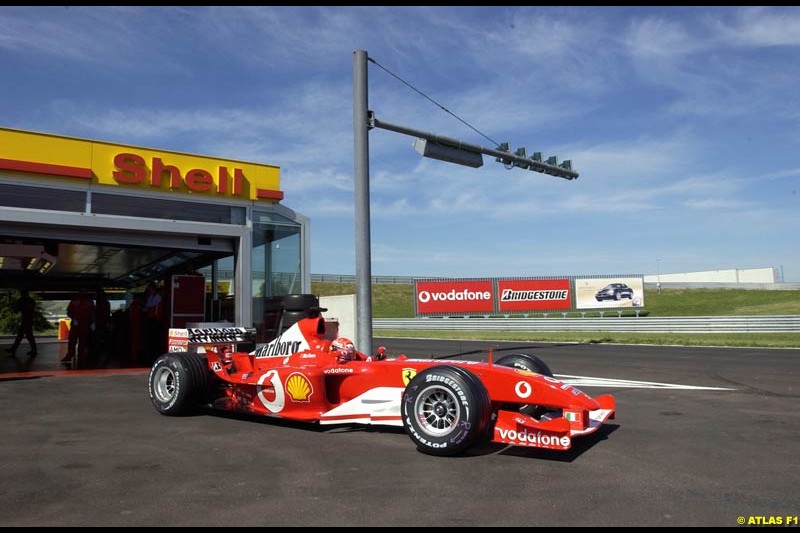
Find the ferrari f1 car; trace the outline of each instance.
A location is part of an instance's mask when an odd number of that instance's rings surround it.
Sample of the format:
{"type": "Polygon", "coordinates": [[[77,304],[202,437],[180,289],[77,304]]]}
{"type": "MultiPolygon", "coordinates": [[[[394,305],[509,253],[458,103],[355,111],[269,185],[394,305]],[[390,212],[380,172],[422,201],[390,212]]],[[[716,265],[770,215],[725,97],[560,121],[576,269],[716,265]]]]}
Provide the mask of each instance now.
{"type": "Polygon", "coordinates": [[[187,329],[170,331],[170,351],[156,359],[149,374],[149,395],[156,410],[165,415],[181,415],[201,406],[322,424],[372,424],[402,427],[421,452],[444,457],[460,453],[481,440],[513,445],[559,450],[570,450],[574,438],[594,432],[616,413],[614,398],[607,394],[593,399],[571,385],[554,378],[546,364],[533,355],[513,354],[485,362],[410,358],[404,355],[386,359],[382,350],[375,356],[354,351],[346,358],[331,348],[334,343],[325,337],[325,320],[321,316],[301,319],[275,339],[250,353],[231,350],[232,345],[245,339],[252,330],[242,328],[187,329]]]}

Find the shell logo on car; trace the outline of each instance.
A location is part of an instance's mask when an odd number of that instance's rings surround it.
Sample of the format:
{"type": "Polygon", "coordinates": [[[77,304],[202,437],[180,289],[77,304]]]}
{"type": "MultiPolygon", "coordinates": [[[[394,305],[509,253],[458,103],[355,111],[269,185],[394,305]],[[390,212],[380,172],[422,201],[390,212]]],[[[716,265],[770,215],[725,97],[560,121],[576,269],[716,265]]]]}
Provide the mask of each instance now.
{"type": "Polygon", "coordinates": [[[293,402],[309,402],[311,394],[313,393],[313,388],[309,380],[304,375],[297,373],[293,373],[286,379],[286,391],[293,402]]]}

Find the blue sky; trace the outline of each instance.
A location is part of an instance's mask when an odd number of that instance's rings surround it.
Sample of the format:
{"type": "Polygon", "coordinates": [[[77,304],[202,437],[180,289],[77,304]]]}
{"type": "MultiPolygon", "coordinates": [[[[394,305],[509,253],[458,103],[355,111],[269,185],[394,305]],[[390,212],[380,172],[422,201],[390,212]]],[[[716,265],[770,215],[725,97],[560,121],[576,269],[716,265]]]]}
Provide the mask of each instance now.
{"type": "MultiPolygon", "coordinates": [[[[800,281],[800,9],[736,7],[551,7],[384,7],[352,8],[278,7],[4,7],[0,9],[0,125],[10,127],[280,165],[286,205],[311,218],[311,270],[315,273],[354,273],[352,53],[359,48],[496,141],[571,160],[581,178],[571,181],[519,169],[509,170],[485,156],[483,168],[473,169],[419,157],[408,136],[377,129],[370,133],[372,274],[452,277],[638,273],[648,274],[760,267],[781,268],[786,281],[800,281]]],[[[369,106],[380,119],[486,146],[491,143],[378,68],[369,65],[369,106]]]]}

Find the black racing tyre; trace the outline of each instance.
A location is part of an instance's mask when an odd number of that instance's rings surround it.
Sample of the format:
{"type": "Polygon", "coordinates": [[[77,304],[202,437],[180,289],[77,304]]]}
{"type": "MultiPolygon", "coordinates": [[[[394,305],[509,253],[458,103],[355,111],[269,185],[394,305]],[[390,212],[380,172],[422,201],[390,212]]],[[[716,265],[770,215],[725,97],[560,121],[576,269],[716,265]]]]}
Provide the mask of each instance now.
{"type": "Polygon", "coordinates": [[[262,300],[262,307],[264,312],[280,312],[284,310],[283,301],[283,297],[264,297],[262,300]]]}
{"type": "MultiPolygon", "coordinates": [[[[502,357],[495,361],[496,365],[522,369],[533,372],[553,378],[553,373],[546,363],[536,356],[531,354],[519,353],[521,354],[510,354],[502,357]]],[[[519,408],[519,412],[533,417],[539,419],[546,413],[551,411],[548,407],[532,404],[526,404],[519,408]]]]}
{"type": "Polygon", "coordinates": [[[281,325],[283,332],[301,319],[308,317],[308,313],[304,311],[285,311],[282,316],[282,321],[281,325]]]}
{"type": "Polygon", "coordinates": [[[313,294],[290,294],[283,296],[283,306],[286,311],[306,311],[310,307],[319,307],[319,302],[318,297],[313,294]]]}
{"type": "Polygon", "coordinates": [[[441,365],[429,368],[419,373],[410,381],[403,394],[401,412],[405,431],[421,452],[431,455],[442,456],[452,456],[465,450],[486,433],[491,414],[491,403],[485,387],[478,377],[461,367],[441,365]]]}
{"type": "Polygon", "coordinates": [[[530,371],[551,377],[553,377],[553,373],[546,363],[536,356],[531,354],[519,353],[521,354],[512,354],[506,355],[496,360],[495,364],[502,366],[512,367],[530,371]]]}
{"type": "Polygon", "coordinates": [[[204,393],[208,390],[209,384],[209,379],[211,375],[206,358],[202,354],[192,353],[185,353],[184,358],[192,374],[192,378],[197,400],[203,399],[204,393]]]}
{"type": "Polygon", "coordinates": [[[208,387],[209,378],[208,371],[204,358],[198,354],[193,354],[182,352],[166,353],[158,357],[151,368],[148,380],[149,396],[156,410],[165,415],[177,416],[189,413],[197,407],[208,387]]]}

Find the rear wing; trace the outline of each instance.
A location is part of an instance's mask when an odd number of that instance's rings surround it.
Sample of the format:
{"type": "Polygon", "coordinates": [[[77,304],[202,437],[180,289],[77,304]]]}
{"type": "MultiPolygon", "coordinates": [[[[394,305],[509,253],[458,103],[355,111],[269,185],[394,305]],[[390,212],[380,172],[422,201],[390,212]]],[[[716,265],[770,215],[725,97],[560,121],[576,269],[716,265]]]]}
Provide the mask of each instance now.
{"type": "Polygon", "coordinates": [[[191,328],[179,329],[173,328],[169,329],[168,352],[185,352],[204,353],[208,350],[214,349],[218,350],[223,347],[229,347],[231,351],[237,351],[236,345],[240,343],[251,344],[255,342],[256,334],[255,328],[233,327],[213,327],[209,328],[191,328]]]}

